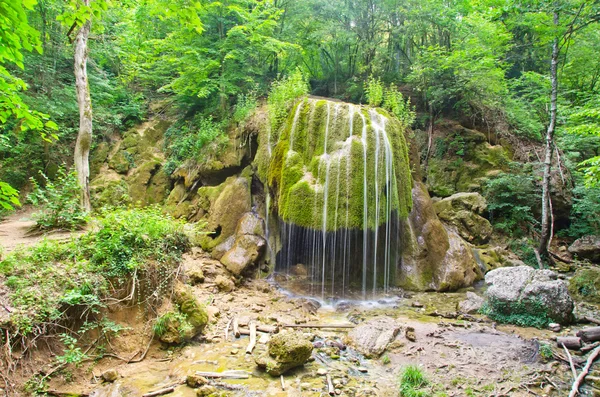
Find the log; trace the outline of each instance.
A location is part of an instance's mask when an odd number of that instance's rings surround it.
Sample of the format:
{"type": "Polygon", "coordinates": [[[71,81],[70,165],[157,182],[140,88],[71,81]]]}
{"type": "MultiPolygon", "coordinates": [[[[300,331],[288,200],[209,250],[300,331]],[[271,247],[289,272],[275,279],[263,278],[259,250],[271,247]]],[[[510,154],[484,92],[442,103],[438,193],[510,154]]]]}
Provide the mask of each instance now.
{"type": "MultiPolygon", "coordinates": [[[[279,331],[279,327],[274,326],[262,325],[257,325],[256,328],[258,332],[269,333],[269,334],[274,333],[278,333],[279,331]]],[[[240,328],[239,331],[240,335],[250,335],[250,329],[246,329],[240,328]]]]}
{"type": "Polygon", "coordinates": [[[580,330],[576,335],[581,338],[584,342],[588,343],[598,341],[600,341],[600,326],[598,327],[593,327],[580,330]]]}
{"type": "Polygon", "coordinates": [[[282,324],[281,326],[285,328],[329,328],[336,329],[355,328],[355,324],[282,324]]]}
{"type": "Polygon", "coordinates": [[[600,320],[597,319],[589,316],[585,316],[584,319],[589,322],[595,324],[600,325],[600,320]]]}
{"type": "Polygon", "coordinates": [[[253,320],[249,325],[250,331],[250,341],[246,350],[246,354],[251,354],[256,344],[256,334],[257,328],[256,324],[253,320]]]}
{"type": "Polygon", "coordinates": [[[594,361],[600,354],[600,347],[597,347],[590,355],[588,358],[585,366],[573,384],[570,392],[569,397],[575,397],[579,393],[579,389],[580,385],[584,382],[585,378],[589,371],[594,361]]]}
{"type": "Polygon", "coordinates": [[[285,391],[285,382],[283,376],[284,375],[280,375],[280,379],[282,391],[285,391]]]}
{"type": "Polygon", "coordinates": [[[234,319],[229,319],[229,320],[226,326],[225,331],[225,341],[229,341],[228,340],[229,329],[233,320],[234,319]]]}
{"type": "Polygon", "coordinates": [[[564,345],[567,349],[572,350],[580,350],[582,346],[582,343],[581,338],[577,337],[558,337],[556,338],[557,346],[560,347],[564,345]]]}
{"type": "Polygon", "coordinates": [[[240,335],[239,328],[239,319],[236,315],[233,320],[233,331],[235,338],[239,338],[241,334],[240,335]]]}
{"type": "Polygon", "coordinates": [[[173,393],[175,389],[173,386],[172,386],[165,388],[161,389],[151,392],[147,393],[142,395],[142,397],[154,397],[161,396],[166,394],[173,393]]]}
{"type": "Polygon", "coordinates": [[[600,342],[596,342],[590,345],[587,345],[581,348],[581,352],[585,354],[599,346],[600,346],[600,342]]]}
{"type": "Polygon", "coordinates": [[[230,371],[218,372],[214,372],[196,371],[196,375],[212,379],[248,379],[249,375],[246,371],[240,370],[228,370],[230,371]]]}
{"type": "Polygon", "coordinates": [[[331,375],[327,373],[326,378],[328,389],[328,394],[332,396],[335,395],[335,389],[332,382],[331,375]]]}
{"type": "Polygon", "coordinates": [[[567,348],[564,344],[561,344],[569,360],[569,364],[572,372],[573,378],[575,381],[577,378],[577,373],[573,362],[572,357],[567,348]]]}

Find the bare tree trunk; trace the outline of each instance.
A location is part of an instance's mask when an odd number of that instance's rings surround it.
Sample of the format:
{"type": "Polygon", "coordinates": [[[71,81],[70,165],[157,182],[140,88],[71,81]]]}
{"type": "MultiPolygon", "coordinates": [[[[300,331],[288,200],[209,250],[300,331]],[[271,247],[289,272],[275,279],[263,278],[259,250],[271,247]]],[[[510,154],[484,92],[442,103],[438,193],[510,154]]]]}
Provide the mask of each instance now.
{"type": "MultiPolygon", "coordinates": [[[[550,122],[547,129],[542,190],[542,216],[540,244],[538,250],[540,256],[547,257],[549,240],[551,231],[550,204],[549,202],[551,169],[553,149],[554,143],[553,139],[556,125],[557,107],[557,90],[558,86],[557,75],[557,68],[559,53],[558,36],[555,35],[552,48],[551,69],[551,97],[550,122]]],[[[559,23],[558,11],[555,6],[553,18],[554,26],[557,27],[559,23]]]]}
{"type": "MultiPolygon", "coordinates": [[[[81,206],[85,211],[90,212],[91,208],[89,185],[90,170],[89,165],[89,154],[92,141],[92,110],[88,79],[87,74],[88,40],[91,28],[91,20],[87,20],[80,28],[75,39],[74,70],[76,81],[77,100],[80,114],[80,124],[74,154],[74,161],[75,169],[81,189],[81,206]]],[[[85,5],[89,6],[90,0],[83,0],[85,5]]]]}

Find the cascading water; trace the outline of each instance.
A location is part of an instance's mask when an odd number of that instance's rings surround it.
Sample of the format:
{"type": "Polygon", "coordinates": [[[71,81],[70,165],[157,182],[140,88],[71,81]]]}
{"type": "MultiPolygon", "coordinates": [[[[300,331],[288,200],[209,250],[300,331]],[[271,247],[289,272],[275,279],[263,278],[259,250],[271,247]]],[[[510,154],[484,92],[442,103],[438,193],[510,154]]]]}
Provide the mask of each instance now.
{"type": "Polygon", "coordinates": [[[307,98],[296,104],[287,122],[278,133],[270,153],[267,181],[269,191],[274,195],[268,198],[273,214],[279,221],[279,238],[275,268],[277,272],[303,274],[308,293],[322,298],[356,296],[364,298],[373,296],[393,286],[399,257],[400,220],[407,216],[410,206],[410,172],[406,145],[400,122],[376,110],[355,105],[307,98]]]}

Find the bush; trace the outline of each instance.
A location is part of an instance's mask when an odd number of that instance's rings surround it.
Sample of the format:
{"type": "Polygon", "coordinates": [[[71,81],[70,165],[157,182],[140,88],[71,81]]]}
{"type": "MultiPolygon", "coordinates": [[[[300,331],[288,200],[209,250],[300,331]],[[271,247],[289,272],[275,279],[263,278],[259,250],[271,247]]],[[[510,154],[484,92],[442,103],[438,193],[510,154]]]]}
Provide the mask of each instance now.
{"type": "Polygon", "coordinates": [[[579,238],[586,235],[593,235],[600,234],[600,188],[588,188],[581,186],[577,186],[573,191],[574,196],[570,219],[571,219],[571,224],[568,230],[563,233],[574,238],[579,238]]]}
{"type": "Polygon", "coordinates": [[[298,68],[294,73],[282,79],[273,82],[268,97],[268,107],[271,129],[274,132],[278,131],[286,118],[290,108],[296,99],[309,94],[309,86],[305,76],[298,68]]]}
{"type": "Polygon", "coordinates": [[[384,98],[384,87],[380,79],[376,79],[371,76],[365,84],[365,92],[368,104],[373,107],[378,107],[382,105],[384,98]]]}
{"type": "Polygon", "coordinates": [[[4,182],[0,181],[0,211],[4,210],[7,211],[13,210],[15,206],[21,206],[18,198],[18,191],[10,186],[10,185],[4,182]]]}
{"type": "Polygon", "coordinates": [[[233,115],[233,121],[237,123],[241,123],[247,119],[250,114],[258,107],[258,102],[255,91],[252,91],[245,94],[238,94],[237,101],[233,115]]]}
{"type": "Polygon", "coordinates": [[[425,397],[429,395],[428,390],[423,390],[429,383],[421,369],[417,366],[412,365],[404,368],[400,376],[400,386],[399,391],[400,397],[425,397]]]}
{"type": "Polygon", "coordinates": [[[539,264],[535,253],[534,242],[528,239],[524,238],[519,240],[511,240],[508,245],[511,251],[517,255],[525,264],[534,268],[538,268],[539,264]]]}
{"type": "Polygon", "coordinates": [[[44,187],[40,186],[36,180],[31,177],[31,182],[34,188],[27,198],[29,202],[41,210],[34,214],[37,229],[42,230],[61,229],[72,230],[81,228],[88,222],[88,215],[82,208],[80,202],[81,189],[77,179],[76,173],[72,170],[68,172],[62,167],[57,170],[57,175],[54,181],[50,180],[44,173],[39,172],[44,182],[44,187]]]}
{"type": "Polygon", "coordinates": [[[405,100],[401,92],[394,85],[390,85],[388,89],[385,90],[384,94],[383,107],[388,110],[398,118],[404,127],[410,127],[414,122],[416,117],[416,113],[410,102],[410,98],[405,100]]]}
{"type": "Polygon", "coordinates": [[[484,194],[486,198],[492,224],[499,230],[510,236],[520,237],[532,231],[534,227],[538,223],[534,216],[533,209],[539,205],[541,195],[539,194],[533,177],[529,175],[513,174],[502,173],[495,178],[488,180],[484,188],[484,194]]]}
{"type": "Polygon", "coordinates": [[[484,304],[480,310],[481,313],[496,321],[503,323],[513,324],[524,327],[533,327],[541,329],[545,328],[553,321],[548,315],[548,310],[546,306],[543,302],[537,300],[519,301],[511,304],[493,299],[489,299],[484,304]]]}

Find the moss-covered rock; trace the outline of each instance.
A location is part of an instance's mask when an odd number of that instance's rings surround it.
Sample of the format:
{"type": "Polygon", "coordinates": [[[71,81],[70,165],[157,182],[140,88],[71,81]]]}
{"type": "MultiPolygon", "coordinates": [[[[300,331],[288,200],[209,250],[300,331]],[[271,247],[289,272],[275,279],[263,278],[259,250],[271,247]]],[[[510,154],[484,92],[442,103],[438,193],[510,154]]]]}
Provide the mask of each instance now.
{"type": "Polygon", "coordinates": [[[181,313],[185,315],[188,322],[193,328],[193,334],[196,335],[202,331],[208,322],[208,315],[206,309],[194,294],[192,289],[188,286],[182,283],[177,283],[174,290],[173,298],[181,313]]]}
{"type": "Polygon", "coordinates": [[[313,347],[312,343],[301,332],[286,332],[274,335],[270,340],[268,344],[268,351],[257,355],[254,360],[258,366],[265,369],[266,372],[273,376],[278,376],[293,368],[303,365],[310,358],[313,347]]]}
{"type": "Polygon", "coordinates": [[[90,158],[90,178],[94,178],[99,175],[101,169],[103,165],[107,160],[110,152],[110,147],[108,143],[103,141],[98,144],[92,151],[90,158]]]}
{"type": "Polygon", "coordinates": [[[469,242],[477,244],[482,244],[488,241],[493,231],[491,223],[480,215],[487,207],[485,200],[479,193],[458,193],[434,203],[434,208],[438,217],[446,223],[455,227],[462,238],[469,242]]]}
{"type": "Polygon", "coordinates": [[[110,173],[106,173],[95,178],[90,185],[90,193],[92,197],[92,201],[95,208],[126,206],[131,203],[131,198],[129,195],[129,187],[125,181],[117,176],[110,173]]]}
{"type": "Polygon", "coordinates": [[[245,234],[237,236],[234,244],[232,248],[226,252],[220,260],[231,273],[237,276],[242,275],[251,265],[256,264],[258,259],[261,258],[265,250],[266,242],[263,238],[255,235],[245,234]]]}
{"type": "Polygon", "coordinates": [[[120,174],[127,174],[130,169],[134,166],[133,157],[127,151],[123,150],[119,150],[115,155],[113,155],[109,162],[109,168],[113,169],[120,174]]]}
{"type": "Polygon", "coordinates": [[[569,283],[569,291],[573,297],[578,300],[587,302],[600,303],[600,268],[596,267],[586,268],[578,269],[570,280],[569,283]]]}
{"type": "Polygon", "coordinates": [[[132,173],[126,180],[129,186],[129,195],[134,203],[142,206],[163,203],[169,192],[170,181],[168,177],[162,169],[160,160],[156,158],[145,162],[135,169],[132,173]]]}

